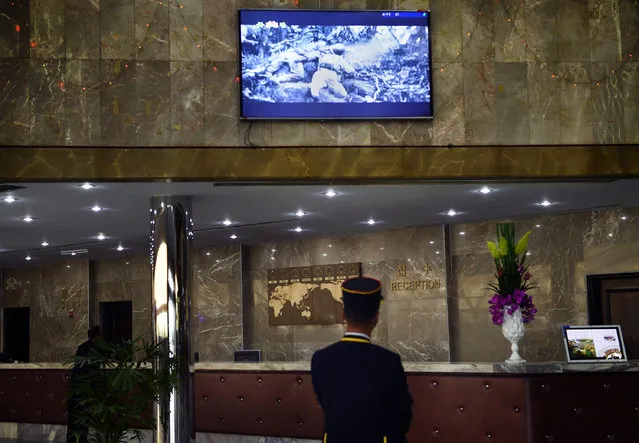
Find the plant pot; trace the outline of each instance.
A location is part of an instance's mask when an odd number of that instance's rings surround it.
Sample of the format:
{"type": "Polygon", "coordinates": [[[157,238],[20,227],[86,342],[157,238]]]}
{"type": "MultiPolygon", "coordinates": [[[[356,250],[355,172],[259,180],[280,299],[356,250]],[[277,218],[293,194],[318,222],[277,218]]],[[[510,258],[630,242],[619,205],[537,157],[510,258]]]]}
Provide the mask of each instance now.
{"type": "Polygon", "coordinates": [[[511,356],[506,361],[506,363],[513,364],[518,364],[525,363],[525,360],[520,356],[518,343],[524,335],[525,329],[521,311],[519,307],[511,316],[508,312],[510,306],[504,306],[504,318],[502,326],[502,334],[511,344],[511,356]]]}

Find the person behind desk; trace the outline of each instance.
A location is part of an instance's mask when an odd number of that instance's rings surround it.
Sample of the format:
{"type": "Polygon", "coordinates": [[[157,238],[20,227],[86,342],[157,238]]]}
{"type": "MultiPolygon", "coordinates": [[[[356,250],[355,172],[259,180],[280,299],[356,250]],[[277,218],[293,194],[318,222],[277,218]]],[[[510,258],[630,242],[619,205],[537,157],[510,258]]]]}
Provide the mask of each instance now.
{"type": "Polygon", "coordinates": [[[379,310],[382,300],[381,283],[375,279],[360,277],[346,280],[342,286],[344,313],[347,330],[341,341],[313,354],[311,365],[313,387],[325,416],[324,443],[405,443],[412,417],[412,401],[403,367],[399,355],[371,343],[370,337],[379,320],[379,310]]]}
{"type": "MultiPolygon", "coordinates": [[[[98,341],[100,337],[100,326],[94,326],[88,330],[88,340],[81,344],[76,351],[76,362],[72,369],[70,381],[71,386],[81,377],[85,376],[93,371],[97,371],[101,368],[86,362],[86,360],[79,358],[85,358],[91,355],[94,350],[98,349],[98,341]],[[84,364],[80,364],[80,360],[84,361],[84,364]]],[[[88,441],[88,429],[82,428],[77,422],[77,416],[80,412],[81,407],[80,403],[82,399],[75,396],[70,396],[68,403],[67,443],[84,443],[88,441]]]]}

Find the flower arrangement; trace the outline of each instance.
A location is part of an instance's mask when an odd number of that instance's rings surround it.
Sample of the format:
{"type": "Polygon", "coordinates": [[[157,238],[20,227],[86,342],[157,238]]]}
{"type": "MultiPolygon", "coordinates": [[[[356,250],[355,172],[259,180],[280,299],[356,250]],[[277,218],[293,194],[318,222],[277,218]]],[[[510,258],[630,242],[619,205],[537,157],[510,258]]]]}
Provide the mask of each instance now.
{"type": "Polygon", "coordinates": [[[489,241],[487,245],[496,265],[496,282],[488,286],[494,293],[489,302],[489,310],[492,316],[492,320],[495,325],[502,325],[504,321],[504,312],[511,316],[520,309],[524,325],[534,320],[537,311],[531,296],[526,293],[533,288],[530,283],[531,275],[526,264],[526,260],[528,243],[531,232],[528,232],[515,244],[515,225],[511,223],[499,223],[497,227],[497,243],[489,241]]]}

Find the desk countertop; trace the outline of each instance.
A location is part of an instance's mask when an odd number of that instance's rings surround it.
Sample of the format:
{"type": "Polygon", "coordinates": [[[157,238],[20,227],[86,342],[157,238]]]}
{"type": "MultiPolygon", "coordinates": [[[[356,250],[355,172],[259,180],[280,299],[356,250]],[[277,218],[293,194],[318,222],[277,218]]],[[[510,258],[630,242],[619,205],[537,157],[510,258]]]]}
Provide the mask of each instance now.
{"type": "MultiPolygon", "coordinates": [[[[585,363],[581,364],[562,362],[526,363],[517,365],[502,363],[458,363],[436,362],[404,362],[404,367],[407,373],[432,373],[443,374],[447,373],[474,374],[504,374],[508,373],[521,374],[563,373],[586,372],[639,372],[639,360],[622,363],[585,363]]],[[[202,362],[195,364],[195,371],[223,371],[304,372],[310,370],[310,362],[272,362],[250,363],[218,362],[202,362]]],[[[22,369],[45,370],[63,370],[68,369],[70,365],[59,363],[46,363],[4,364],[0,364],[0,370],[22,369]]]]}

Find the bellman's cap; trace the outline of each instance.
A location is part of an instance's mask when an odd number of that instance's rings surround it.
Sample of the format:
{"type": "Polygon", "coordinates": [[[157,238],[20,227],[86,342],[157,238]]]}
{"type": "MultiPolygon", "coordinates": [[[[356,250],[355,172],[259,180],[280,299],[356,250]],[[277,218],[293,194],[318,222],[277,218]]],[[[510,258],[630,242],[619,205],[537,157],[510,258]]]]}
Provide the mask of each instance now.
{"type": "Polygon", "coordinates": [[[343,282],[342,289],[344,299],[353,298],[350,296],[363,296],[370,300],[384,300],[381,292],[382,288],[381,282],[377,279],[366,277],[354,277],[356,278],[351,278],[343,282]]]}

